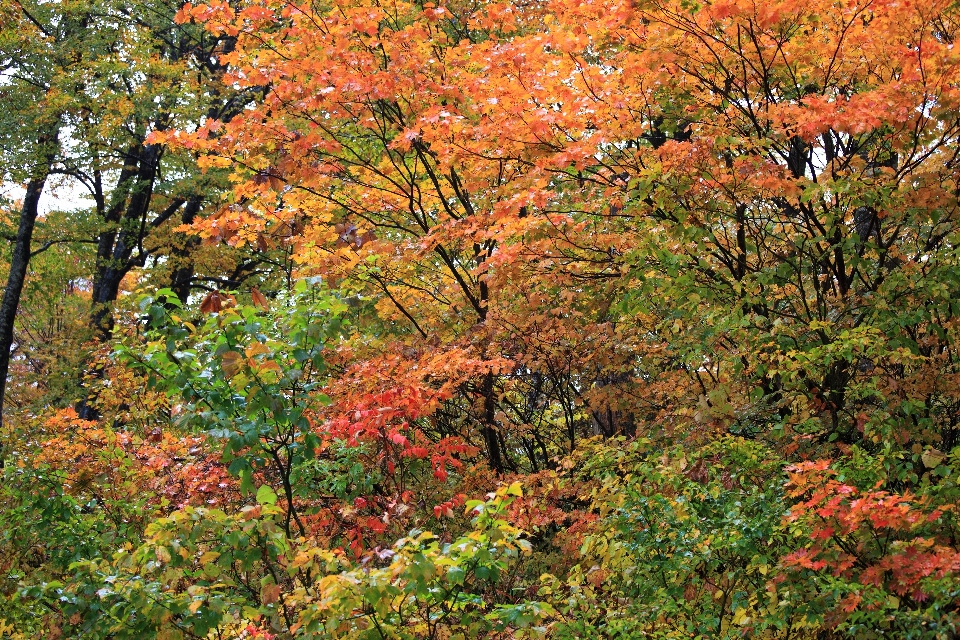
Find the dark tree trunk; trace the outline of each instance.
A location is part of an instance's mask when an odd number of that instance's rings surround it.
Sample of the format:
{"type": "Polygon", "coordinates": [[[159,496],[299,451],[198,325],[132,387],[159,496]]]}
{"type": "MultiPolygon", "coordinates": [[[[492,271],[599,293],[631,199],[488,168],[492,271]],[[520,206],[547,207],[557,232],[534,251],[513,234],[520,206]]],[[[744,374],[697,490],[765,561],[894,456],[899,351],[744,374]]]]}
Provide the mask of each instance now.
{"type": "Polygon", "coordinates": [[[121,282],[126,275],[140,261],[133,259],[146,257],[142,245],[144,239],[152,230],[153,225],[147,222],[160,156],[160,148],[156,145],[137,145],[131,149],[117,188],[120,194],[106,214],[104,222],[109,226],[101,233],[98,244],[98,253],[93,285],[91,325],[98,333],[102,341],[111,338],[113,326],[112,304],[117,299],[121,282]]]}
{"type": "MultiPolygon", "coordinates": [[[[13,341],[14,325],[26,277],[31,251],[31,242],[38,214],[39,200],[42,193],[53,157],[49,152],[36,176],[28,182],[20,214],[18,229],[14,239],[9,273],[0,308],[0,428],[3,423],[2,414],[13,341]]],[[[57,138],[55,134],[40,140],[41,145],[57,138]]],[[[4,454],[2,441],[0,444],[0,466],[2,463],[4,454]]]]}
{"type": "MultiPolygon", "coordinates": [[[[200,239],[196,236],[190,236],[184,239],[184,245],[175,249],[172,253],[172,257],[176,260],[176,265],[171,276],[170,288],[175,292],[182,303],[186,305],[190,294],[195,271],[195,267],[192,255],[193,251],[200,245],[200,239]]],[[[181,224],[188,225],[193,223],[202,206],[203,198],[199,196],[195,196],[186,203],[181,219],[181,224]]]]}
{"type": "MultiPolygon", "coordinates": [[[[608,401],[605,405],[591,410],[591,420],[594,434],[599,435],[606,439],[618,435],[629,437],[635,436],[636,430],[636,418],[632,411],[613,406],[608,401]]],[[[594,382],[596,387],[621,386],[627,384],[633,379],[633,375],[630,371],[604,375],[594,382]]]]}
{"type": "Polygon", "coordinates": [[[482,429],[482,434],[486,445],[489,466],[499,475],[504,473],[504,463],[500,445],[500,440],[496,425],[495,413],[496,405],[494,382],[494,375],[491,371],[483,377],[482,390],[484,405],[484,417],[482,429]]]}
{"type": "MultiPolygon", "coordinates": [[[[143,241],[153,229],[182,205],[183,200],[175,201],[168,210],[152,221],[147,220],[161,153],[159,145],[134,144],[127,153],[127,161],[121,172],[111,205],[103,214],[106,227],[100,234],[93,286],[90,325],[103,343],[111,339],[114,327],[113,304],[117,299],[122,280],[134,266],[141,266],[146,257],[143,241]]],[[[100,417],[95,405],[96,392],[89,389],[76,406],[79,417],[86,420],[95,420],[100,417]]],[[[102,366],[96,364],[93,369],[83,373],[97,380],[103,375],[102,366]]]]}

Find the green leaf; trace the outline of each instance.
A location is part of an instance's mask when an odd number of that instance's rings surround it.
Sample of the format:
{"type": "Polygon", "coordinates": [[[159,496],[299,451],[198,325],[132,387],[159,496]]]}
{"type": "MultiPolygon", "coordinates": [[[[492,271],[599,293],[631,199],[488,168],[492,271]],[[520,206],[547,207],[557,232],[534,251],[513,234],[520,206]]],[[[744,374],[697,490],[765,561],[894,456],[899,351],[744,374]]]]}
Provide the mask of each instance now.
{"type": "Polygon", "coordinates": [[[241,492],[245,494],[253,491],[254,487],[252,480],[252,470],[249,466],[240,470],[241,485],[240,488],[241,492]]]}
{"type": "Polygon", "coordinates": [[[455,566],[451,566],[447,572],[447,578],[450,583],[454,585],[460,585],[464,584],[465,576],[465,571],[461,567],[455,566]]]}
{"type": "Polygon", "coordinates": [[[256,499],[258,504],[265,505],[272,505],[277,503],[277,495],[273,489],[268,485],[263,485],[257,490],[256,499]]]}

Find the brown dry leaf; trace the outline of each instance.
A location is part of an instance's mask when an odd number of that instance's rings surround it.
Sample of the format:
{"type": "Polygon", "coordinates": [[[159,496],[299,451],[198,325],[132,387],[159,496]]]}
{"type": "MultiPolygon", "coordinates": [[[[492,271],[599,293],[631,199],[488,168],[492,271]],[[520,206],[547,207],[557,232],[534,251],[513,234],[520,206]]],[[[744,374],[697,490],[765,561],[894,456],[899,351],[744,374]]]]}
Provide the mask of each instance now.
{"type": "Polygon", "coordinates": [[[227,378],[231,378],[240,371],[243,361],[243,356],[239,353],[235,351],[228,351],[222,354],[222,370],[227,378]]]}
{"type": "Polygon", "coordinates": [[[201,313],[216,313],[221,311],[223,306],[223,295],[218,291],[212,291],[205,296],[201,303],[200,308],[201,313]]]}
{"type": "Polygon", "coordinates": [[[280,586],[275,584],[267,584],[262,587],[261,594],[262,602],[266,605],[276,603],[279,599],[282,590],[280,586]]]}
{"type": "Polygon", "coordinates": [[[269,303],[266,297],[255,287],[251,287],[251,297],[254,305],[263,309],[264,310],[269,310],[269,303]]]}

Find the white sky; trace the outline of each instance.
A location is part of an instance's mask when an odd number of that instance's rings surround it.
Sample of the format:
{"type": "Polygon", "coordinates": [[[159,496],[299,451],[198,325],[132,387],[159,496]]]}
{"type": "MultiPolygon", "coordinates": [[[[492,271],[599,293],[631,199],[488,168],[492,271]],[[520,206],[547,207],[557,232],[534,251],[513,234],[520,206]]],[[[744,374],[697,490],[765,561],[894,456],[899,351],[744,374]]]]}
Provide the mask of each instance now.
{"type": "MultiPolygon", "coordinates": [[[[42,215],[55,210],[70,210],[91,205],[92,201],[83,187],[72,180],[56,176],[49,178],[41,196],[38,212],[42,215]]],[[[19,201],[23,196],[25,191],[22,185],[7,183],[0,183],[0,197],[13,201],[19,201]]]]}

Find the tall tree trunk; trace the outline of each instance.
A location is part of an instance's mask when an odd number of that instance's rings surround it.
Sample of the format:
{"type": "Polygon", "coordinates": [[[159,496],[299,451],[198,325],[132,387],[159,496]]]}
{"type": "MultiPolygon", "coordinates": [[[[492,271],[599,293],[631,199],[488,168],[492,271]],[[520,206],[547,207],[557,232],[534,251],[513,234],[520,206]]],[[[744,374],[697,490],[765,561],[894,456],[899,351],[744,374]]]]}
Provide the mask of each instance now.
{"type": "Polygon", "coordinates": [[[495,419],[496,403],[494,384],[494,375],[491,371],[484,375],[482,384],[483,404],[484,402],[482,433],[486,446],[489,466],[499,475],[503,475],[505,468],[495,419]]]}
{"type": "MultiPolygon", "coordinates": [[[[195,272],[195,266],[192,254],[200,244],[200,238],[196,236],[188,236],[183,238],[183,245],[175,248],[172,253],[171,258],[177,262],[171,277],[170,288],[175,292],[182,303],[186,305],[188,301],[195,272]]],[[[202,206],[203,200],[202,196],[194,196],[188,201],[181,218],[182,225],[188,225],[193,223],[202,206]]]]}
{"type": "Polygon", "coordinates": [[[101,233],[98,243],[98,253],[93,286],[90,323],[104,342],[111,338],[113,327],[112,304],[117,300],[122,280],[135,264],[130,260],[138,249],[142,257],[142,242],[152,229],[152,225],[147,221],[160,155],[160,146],[139,143],[132,148],[117,187],[121,195],[107,213],[104,222],[109,226],[101,233]]]}
{"type": "MultiPolygon", "coordinates": [[[[31,242],[38,215],[39,201],[55,154],[48,149],[33,178],[28,182],[20,214],[17,233],[13,241],[13,248],[9,273],[0,308],[0,429],[3,424],[3,408],[13,340],[14,325],[26,277],[31,251],[31,242]]],[[[56,142],[57,136],[57,129],[52,134],[41,137],[39,144],[44,145],[56,142]]],[[[5,453],[4,443],[0,440],[0,466],[2,466],[5,453]]]]}
{"type": "MultiPolygon", "coordinates": [[[[93,285],[91,313],[89,323],[102,343],[111,340],[114,326],[113,304],[118,298],[121,282],[131,268],[138,265],[134,258],[146,258],[141,244],[154,225],[147,220],[160,156],[160,147],[156,145],[144,145],[139,140],[130,149],[115,190],[118,194],[104,216],[105,229],[100,233],[93,285]]],[[[97,392],[88,387],[83,398],[76,405],[78,416],[86,420],[97,420],[100,416],[95,404],[97,392]]],[[[103,364],[97,363],[83,375],[96,381],[103,377],[103,364]]],[[[181,200],[173,211],[181,205],[181,200]]]]}

